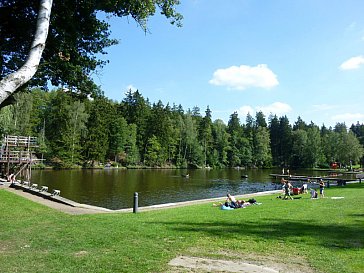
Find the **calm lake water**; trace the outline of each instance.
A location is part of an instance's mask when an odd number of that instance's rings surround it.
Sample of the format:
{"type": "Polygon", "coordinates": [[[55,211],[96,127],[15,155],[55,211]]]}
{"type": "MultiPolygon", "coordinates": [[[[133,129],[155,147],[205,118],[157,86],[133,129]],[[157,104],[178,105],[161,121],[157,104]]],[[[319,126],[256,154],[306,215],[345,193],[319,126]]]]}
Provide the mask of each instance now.
{"type": "MultiPolygon", "coordinates": [[[[279,185],[271,182],[277,181],[269,176],[270,173],[280,173],[281,170],[241,170],[234,169],[212,170],[138,170],[113,169],[102,169],[98,170],[34,170],[32,174],[32,182],[41,186],[43,185],[48,186],[50,191],[58,188],[61,192],[61,196],[75,201],[81,203],[113,209],[129,208],[133,206],[134,191],[139,193],[139,206],[146,206],[174,202],[220,197],[225,196],[228,192],[234,195],[279,189],[279,185]],[[241,179],[242,175],[248,175],[248,179],[241,179]],[[189,172],[189,178],[182,177],[189,172]]],[[[319,172],[308,172],[301,171],[296,174],[319,175],[324,175],[327,173],[319,172]]],[[[292,174],[296,173],[291,171],[292,174]]]]}

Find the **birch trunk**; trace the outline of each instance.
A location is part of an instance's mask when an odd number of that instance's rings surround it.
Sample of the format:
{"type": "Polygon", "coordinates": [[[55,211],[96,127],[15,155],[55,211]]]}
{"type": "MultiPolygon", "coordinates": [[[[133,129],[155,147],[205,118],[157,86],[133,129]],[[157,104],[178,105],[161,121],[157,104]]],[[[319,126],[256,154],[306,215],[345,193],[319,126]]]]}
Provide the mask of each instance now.
{"type": "Polygon", "coordinates": [[[47,38],[50,21],[50,17],[52,5],[53,0],[40,0],[40,6],[37,21],[35,36],[30,49],[29,54],[23,66],[19,70],[12,73],[3,78],[0,82],[0,109],[3,102],[10,96],[20,87],[30,80],[34,75],[37,71],[42,54],[45,47],[45,43],[47,38]]]}

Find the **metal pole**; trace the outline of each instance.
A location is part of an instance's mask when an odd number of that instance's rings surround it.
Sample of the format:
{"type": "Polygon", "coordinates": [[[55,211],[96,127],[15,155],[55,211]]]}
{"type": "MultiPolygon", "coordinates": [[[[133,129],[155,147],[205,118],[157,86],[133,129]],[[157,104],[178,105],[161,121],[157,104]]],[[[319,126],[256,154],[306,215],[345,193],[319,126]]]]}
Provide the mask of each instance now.
{"type": "Polygon", "coordinates": [[[138,211],[138,194],[136,191],[134,194],[134,200],[133,213],[137,213],[138,211]]]}

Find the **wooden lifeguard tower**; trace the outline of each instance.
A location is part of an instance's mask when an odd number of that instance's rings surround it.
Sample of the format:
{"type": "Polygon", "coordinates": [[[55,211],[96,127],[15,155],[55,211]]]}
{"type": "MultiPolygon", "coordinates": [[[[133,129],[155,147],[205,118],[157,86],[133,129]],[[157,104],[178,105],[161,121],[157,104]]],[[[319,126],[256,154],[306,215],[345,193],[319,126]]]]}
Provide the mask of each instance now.
{"type": "Polygon", "coordinates": [[[8,177],[11,173],[15,175],[15,177],[26,181],[30,181],[31,177],[31,166],[36,162],[40,160],[36,158],[34,150],[38,147],[37,138],[28,136],[29,137],[21,136],[5,136],[2,142],[0,153],[0,171],[2,175],[8,177]]]}

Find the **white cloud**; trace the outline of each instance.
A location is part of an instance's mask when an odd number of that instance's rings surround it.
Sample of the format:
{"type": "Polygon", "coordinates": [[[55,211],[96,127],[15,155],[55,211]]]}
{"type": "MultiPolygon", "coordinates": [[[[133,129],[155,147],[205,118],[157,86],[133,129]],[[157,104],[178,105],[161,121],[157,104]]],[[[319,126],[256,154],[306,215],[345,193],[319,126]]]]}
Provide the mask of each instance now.
{"type": "Polygon", "coordinates": [[[266,115],[273,114],[277,114],[278,116],[286,114],[292,111],[292,110],[291,106],[285,103],[279,102],[275,102],[271,104],[266,106],[258,106],[255,108],[259,111],[261,111],[266,115]]]}
{"type": "Polygon", "coordinates": [[[340,114],[332,116],[331,119],[333,121],[336,123],[341,122],[339,123],[345,122],[345,123],[349,128],[351,125],[352,124],[356,124],[359,120],[359,122],[361,125],[364,121],[364,114],[358,113],[343,113],[345,114],[340,114]]]}
{"type": "Polygon", "coordinates": [[[274,103],[264,106],[258,106],[254,107],[247,105],[240,107],[237,112],[241,117],[245,117],[249,112],[254,117],[255,113],[260,111],[264,113],[265,116],[269,116],[271,114],[275,114],[279,116],[285,115],[286,114],[292,111],[292,107],[289,105],[285,103],[279,102],[274,102],[274,103]]]}
{"type": "Polygon", "coordinates": [[[266,64],[260,64],[254,67],[245,65],[237,66],[233,66],[223,69],[217,69],[213,74],[213,78],[208,82],[211,84],[221,86],[226,86],[232,89],[243,90],[250,87],[258,87],[268,89],[275,86],[279,84],[277,77],[268,67],[266,64]]]}
{"type": "Polygon", "coordinates": [[[244,117],[249,113],[252,115],[256,112],[255,111],[251,106],[245,105],[247,106],[243,106],[238,109],[237,112],[239,116],[244,117]]]}
{"type": "Polygon", "coordinates": [[[361,65],[364,64],[364,57],[360,55],[360,56],[353,57],[342,63],[339,68],[342,70],[351,70],[360,68],[361,65]]]}

